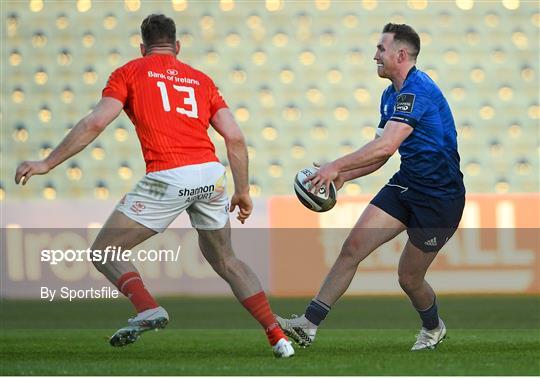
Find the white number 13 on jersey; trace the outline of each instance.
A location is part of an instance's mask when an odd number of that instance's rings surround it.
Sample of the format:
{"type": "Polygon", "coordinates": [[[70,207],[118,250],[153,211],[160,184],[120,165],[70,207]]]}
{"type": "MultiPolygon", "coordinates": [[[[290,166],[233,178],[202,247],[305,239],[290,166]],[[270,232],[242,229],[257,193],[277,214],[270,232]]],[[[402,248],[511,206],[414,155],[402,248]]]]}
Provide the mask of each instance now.
{"type": "MultiPolygon", "coordinates": [[[[178,91],[187,93],[188,95],[184,100],[184,105],[190,106],[190,110],[180,107],[176,107],[176,111],[187,116],[191,118],[198,118],[198,109],[194,91],[192,87],[173,85],[173,88],[178,91]]],[[[160,90],[162,101],[163,107],[166,112],[169,112],[171,109],[168,96],[165,82],[159,81],[156,83],[160,90]]]]}

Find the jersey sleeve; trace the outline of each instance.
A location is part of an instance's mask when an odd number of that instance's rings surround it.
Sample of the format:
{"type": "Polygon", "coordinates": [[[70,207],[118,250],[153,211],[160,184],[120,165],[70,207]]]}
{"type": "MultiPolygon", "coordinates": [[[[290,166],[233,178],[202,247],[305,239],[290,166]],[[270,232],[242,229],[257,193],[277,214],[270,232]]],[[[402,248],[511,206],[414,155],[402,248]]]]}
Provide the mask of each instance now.
{"type": "Polygon", "coordinates": [[[432,100],[430,98],[429,93],[422,88],[416,88],[412,85],[408,85],[403,88],[396,98],[395,110],[390,118],[393,121],[405,123],[414,128],[415,128],[422,117],[429,107],[432,100]]]}
{"type": "Polygon", "coordinates": [[[127,84],[125,77],[125,73],[123,67],[121,67],[112,72],[109,78],[105,87],[102,92],[102,97],[112,97],[122,102],[122,104],[125,104],[128,95],[127,84]]]}
{"type": "Polygon", "coordinates": [[[215,84],[213,81],[210,81],[210,118],[212,118],[217,111],[222,108],[228,108],[227,104],[226,103],[215,84]]]}

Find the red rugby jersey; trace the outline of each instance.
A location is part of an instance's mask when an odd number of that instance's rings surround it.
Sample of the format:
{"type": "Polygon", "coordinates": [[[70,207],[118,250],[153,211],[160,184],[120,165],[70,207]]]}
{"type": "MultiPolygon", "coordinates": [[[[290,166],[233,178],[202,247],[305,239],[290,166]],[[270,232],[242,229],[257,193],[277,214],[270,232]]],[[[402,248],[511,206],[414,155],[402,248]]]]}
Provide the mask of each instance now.
{"type": "Polygon", "coordinates": [[[134,124],[142,149],[146,165],[146,172],[159,171],[187,165],[218,161],[214,146],[207,133],[210,119],[218,110],[227,106],[214,83],[207,75],[178,60],[174,55],[152,54],[144,57],[132,60],[112,73],[102,93],[102,97],[112,97],[124,103],[124,110],[134,124]]]}

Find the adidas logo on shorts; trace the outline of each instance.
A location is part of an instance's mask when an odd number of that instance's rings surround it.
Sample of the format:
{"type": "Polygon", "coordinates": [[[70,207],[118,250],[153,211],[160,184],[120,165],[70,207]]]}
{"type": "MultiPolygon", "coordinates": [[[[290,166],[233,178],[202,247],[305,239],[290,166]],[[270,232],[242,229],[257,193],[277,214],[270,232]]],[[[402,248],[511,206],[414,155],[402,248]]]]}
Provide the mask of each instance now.
{"type": "Polygon", "coordinates": [[[436,237],[433,237],[433,238],[425,242],[424,241],[424,245],[428,246],[432,246],[433,247],[437,246],[437,241],[436,237]]]}

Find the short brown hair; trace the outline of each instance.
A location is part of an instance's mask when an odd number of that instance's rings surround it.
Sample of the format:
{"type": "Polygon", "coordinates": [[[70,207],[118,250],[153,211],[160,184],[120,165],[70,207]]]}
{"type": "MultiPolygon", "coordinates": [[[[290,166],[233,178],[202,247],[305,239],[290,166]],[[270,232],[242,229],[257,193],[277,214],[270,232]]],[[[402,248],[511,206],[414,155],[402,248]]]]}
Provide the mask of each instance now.
{"type": "Polygon", "coordinates": [[[394,33],[394,41],[397,41],[407,43],[413,50],[409,53],[415,60],[418,55],[420,51],[420,38],[416,31],[410,26],[405,24],[397,24],[389,23],[384,26],[382,33],[394,33]]]}
{"type": "Polygon", "coordinates": [[[174,44],[176,41],[176,27],[174,21],[170,18],[162,14],[151,14],[144,19],[141,25],[141,33],[143,42],[146,47],[158,44],[174,44]]]}

